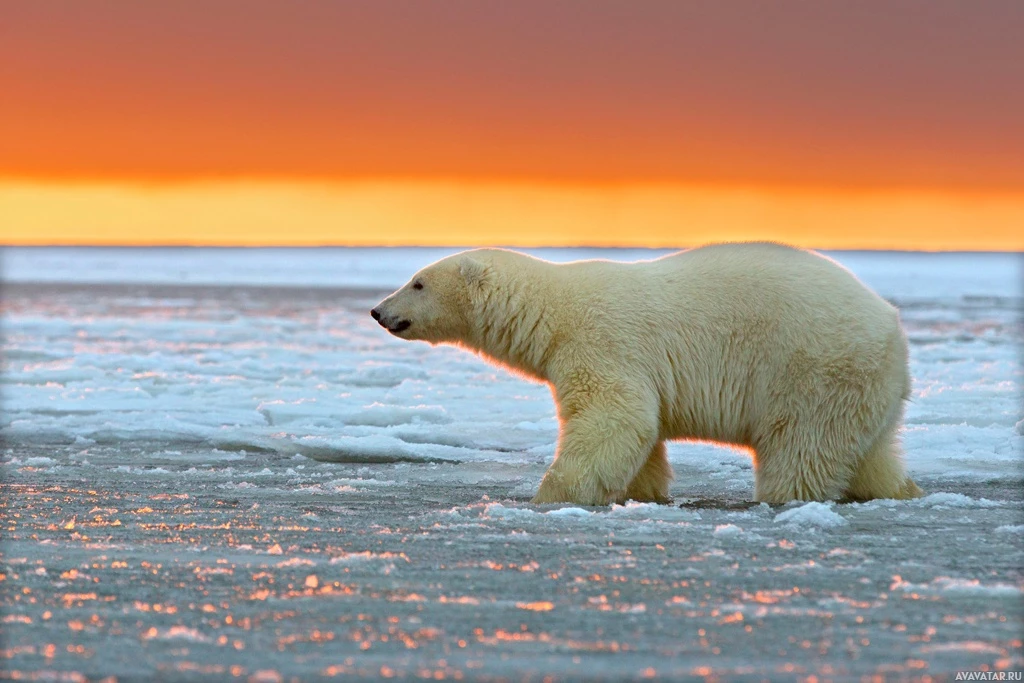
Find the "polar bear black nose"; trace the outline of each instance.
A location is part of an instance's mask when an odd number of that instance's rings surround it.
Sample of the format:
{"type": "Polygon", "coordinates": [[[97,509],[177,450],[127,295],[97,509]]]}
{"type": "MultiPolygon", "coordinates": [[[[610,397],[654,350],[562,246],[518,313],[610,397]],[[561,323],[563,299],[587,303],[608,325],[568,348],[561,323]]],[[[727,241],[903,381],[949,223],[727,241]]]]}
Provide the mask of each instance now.
{"type": "Polygon", "coordinates": [[[380,315],[379,311],[375,308],[370,311],[370,314],[373,319],[379,321],[380,319],[380,315]]]}

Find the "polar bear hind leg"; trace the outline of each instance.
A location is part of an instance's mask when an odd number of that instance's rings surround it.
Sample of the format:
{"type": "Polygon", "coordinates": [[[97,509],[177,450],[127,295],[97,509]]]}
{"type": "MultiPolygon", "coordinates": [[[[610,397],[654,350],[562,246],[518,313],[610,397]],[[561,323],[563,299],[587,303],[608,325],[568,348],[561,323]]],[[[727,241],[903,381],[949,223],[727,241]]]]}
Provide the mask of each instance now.
{"type": "Polygon", "coordinates": [[[672,470],[667,458],[665,443],[660,440],[653,448],[646,461],[627,488],[624,498],[617,502],[622,503],[626,500],[633,500],[642,502],[670,503],[671,499],[669,495],[669,486],[673,476],[672,470]]]}
{"type": "Polygon", "coordinates": [[[894,425],[885,431],[862,457],[854,474],[844,494],[845,500],[862,501],[881,498],[898,499],[909,499],[921,497],[925,494],[906,474],[900,451],[900,447],[896,432],[898,426],[894,425]]]}
{"type": "Polygon", "coordinates": [[[774,451],[763,448],[757,451],[755,465],[755,501],[773,504],[782,504],[792,501],[820,501],[840,499],[853,475],[853,468],[847,458],[835,458],[819,451],[814,451],[805,447],[774,451]]]}
{"type": "Polygon", "coordinates": [[[858,460],[856,453],[847,439],[836,438],[835,430],[814,417],[801,419],[790,417],[777,420],[770,434],[755,445],[755,501],[773,504],[782,504],[793,500],[808,501],[837,500],[843,496],[853,478],[858,460]]]}

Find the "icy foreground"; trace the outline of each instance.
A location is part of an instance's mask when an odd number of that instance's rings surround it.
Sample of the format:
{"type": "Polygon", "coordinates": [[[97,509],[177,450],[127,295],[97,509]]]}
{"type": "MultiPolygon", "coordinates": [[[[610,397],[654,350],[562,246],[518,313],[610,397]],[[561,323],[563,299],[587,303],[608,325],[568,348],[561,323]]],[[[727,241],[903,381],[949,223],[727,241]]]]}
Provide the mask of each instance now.
{"type": "MultiPolygon", "coordinates": [[[[553,453],[557,430],[550,394],[461,351],[393,340],[365,314],[371,304],[442,250],[46,250],[4,252],[2,404],[3,414],[2,671],[197,680],[341,677],[555,678],[612,680],[702,675],[847,678],[876,673],[895,678],[1024,667],[1020,637],[1024,608],[1024,514],[1022,510],[1021,277],[1019,256],[836,253],[835,257],[901,308],[910,339],[915,387],[904,436],[909,470],[930,496],[911,502],[753,506],[751,460],[743,452],[697,444],[671,444],[678,507],[633,504],[609,509],[537,508],[527,503],[553,453]]],[[[541,253],[557,260],[594,256],[572,250],[541,253]]],[[[605,258],[643,258],[658,254],[605,252],[605,258]]]]}

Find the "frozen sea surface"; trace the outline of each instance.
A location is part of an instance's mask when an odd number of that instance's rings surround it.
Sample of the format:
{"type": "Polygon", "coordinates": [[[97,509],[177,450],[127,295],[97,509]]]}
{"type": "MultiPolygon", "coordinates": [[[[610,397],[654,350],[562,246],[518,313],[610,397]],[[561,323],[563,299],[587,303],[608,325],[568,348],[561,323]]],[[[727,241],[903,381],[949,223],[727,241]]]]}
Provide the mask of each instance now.
{"type": "MultiPolygon", "coordinates": [[[[676,506],[629,505],[610,509],[533,507],[527,503],[554,452],[557,429],[550,393],[458,350],[402,342],[386,335],[366,314],[372,303],[446,249],[254,250],[9,249],[4,251],[2,405],[3,542],[0,584],[3,676],[29,678],[160,677],[167,680],[418,677],[493,680],[685,678],[689,677],[828,678],[952,676],[955,671],[1021,669],[1024,578],[1021,259],[1018,255],[832,253],[901,310],[911,343],[914,388],[904,435],[909,470],[930,496],[911,502],[753,506],[751,459],[741,451],[701,444],[671,444],[676,506]]],[[[663,252],[538,249],[547,258],[651,258],[663,252]]]]}

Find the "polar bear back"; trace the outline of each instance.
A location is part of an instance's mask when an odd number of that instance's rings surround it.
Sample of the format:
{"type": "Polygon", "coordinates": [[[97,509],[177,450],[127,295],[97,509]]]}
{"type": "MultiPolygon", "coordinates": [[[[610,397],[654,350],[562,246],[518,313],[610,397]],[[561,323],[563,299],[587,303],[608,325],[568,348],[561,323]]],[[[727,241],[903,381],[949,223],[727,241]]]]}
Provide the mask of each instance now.
{"type": "MultiPolygon", "coordinates": [[[[574,322],[586,345],[603,347],[603,363],[633,366],[659,397],[662,429],[664,437],[690,437],[753,444],[778,415],[814,409],[825,394],[848,394],[847,403],[876,402],[885,412],[908,395],[907,351],[896,309],[862,284],[855,276],[834,261],[813,253],[774,244],[719,244],[678,253],[652,261],[626,264],[596,261],[566,264],[564,274],[573,285],[575,315],[591,314],[574,322]],[[616,331],[610,339],[599,338],[610,329],[616,331]],[[792,405],[806,397],[807,407],[792,405]]],[[[828,403],[843,409],[843,399],[828,403]]]]}

